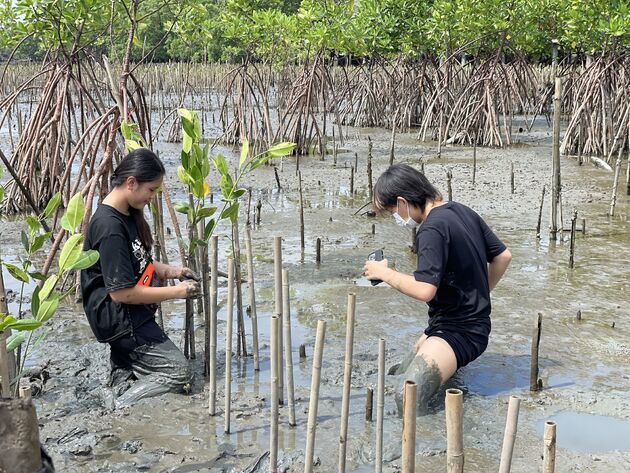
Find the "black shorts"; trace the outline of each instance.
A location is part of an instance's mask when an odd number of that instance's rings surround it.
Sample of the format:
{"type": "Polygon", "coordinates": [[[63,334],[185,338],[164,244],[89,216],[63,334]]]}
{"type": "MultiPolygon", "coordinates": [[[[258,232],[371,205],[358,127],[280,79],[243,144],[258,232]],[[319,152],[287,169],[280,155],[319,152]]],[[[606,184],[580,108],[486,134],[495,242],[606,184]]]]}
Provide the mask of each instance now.
{"type": "Polygon", "coordinates": [[[427,337],[438,337],[444,339],[454,351],[457,363],[457,369],[465,366],[480,356],[487,348],[489,335],[479,333],[455,331],[437,327],[439,328],[428,328],[424,331],[427,337]]]}

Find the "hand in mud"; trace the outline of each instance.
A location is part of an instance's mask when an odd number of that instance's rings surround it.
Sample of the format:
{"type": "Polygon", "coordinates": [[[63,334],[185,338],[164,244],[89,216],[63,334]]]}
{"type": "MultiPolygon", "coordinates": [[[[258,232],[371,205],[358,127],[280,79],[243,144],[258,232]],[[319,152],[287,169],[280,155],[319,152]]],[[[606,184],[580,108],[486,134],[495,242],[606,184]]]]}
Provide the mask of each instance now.
{"type": "Polygon", "coordinates": [[[201,296],[201,286],[198,282],[191,280],[185,280],[176,286],[183,289],[182,295],[180,297],[185,299],[192,298],[196,298],[201,296]]]}
{"type": "Polygon", "coordinates": [[[366,261],[365,265],[363,269],[363,274],[366,278],[370,280],[374,279],[379,280],[385,280],[384,276],[386,271],[388,268],[388,259],[384,259],[380,261],[374,261],[370,260],[366,261]]]}
{"type": "Polygon", "coordinates": [[[193,280],[199,282],[201,278],[200,277],[200,276],[189,268],[185,267],[183,267],[178,277],[179,281],[189,280],[193,280]]]}

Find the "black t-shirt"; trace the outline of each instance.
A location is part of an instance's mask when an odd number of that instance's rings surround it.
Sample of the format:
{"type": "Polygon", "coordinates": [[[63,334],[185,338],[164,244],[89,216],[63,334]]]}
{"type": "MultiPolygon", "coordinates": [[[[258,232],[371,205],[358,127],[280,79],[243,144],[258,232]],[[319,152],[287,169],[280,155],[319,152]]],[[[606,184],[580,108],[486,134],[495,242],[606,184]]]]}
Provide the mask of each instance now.
{"type": "Polygon", "coordinates": [[[433,209],[419,228],[416,238],[417,260],[417,268],[414,274],[416,280],[434,285],[438,288],[434,299],[429,302],[429,331],[444,329],[459,332],[468,332],[488,335],[490,331],[490,318],[491,306],[487,264],[507,248],[497,237],[479,215],[465,205],[455,202],[448,202],[433,209]]]}
{"type": "MultiPolygon", "coordinates": [[[[84,309],[93,332],[99,342],[108,342],[130,333],[135,329],[154,317],[156,306],[116,303],[108,294],[121,289],[135,286],[148,265],[153,260],[150,252],[142,245],[134,218],[124,214],[105,204],[100,204],[90,220],[83,249],[96,249],[100,255],[99,261],[91,267],[81,271],[81,286],[84,309]]],[[[157,286],[157,277],[152,277],[151,286],[157,286]]]]}

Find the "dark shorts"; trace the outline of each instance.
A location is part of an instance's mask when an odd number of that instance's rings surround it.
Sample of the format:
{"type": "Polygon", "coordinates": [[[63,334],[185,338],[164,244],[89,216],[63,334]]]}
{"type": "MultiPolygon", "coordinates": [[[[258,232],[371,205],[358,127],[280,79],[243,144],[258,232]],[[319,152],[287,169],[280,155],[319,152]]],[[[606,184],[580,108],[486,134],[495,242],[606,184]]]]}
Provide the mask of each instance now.
{"type": "Polygon", "coordinates": [[[429,337],[433,336],[441,338],[445,340],[453,350],[455,354],[457,363],[457,369],[465,366],[480,356],[487,348],[489,335],[479,333],[454,331],[441,328],[427,328],[424,333],[429,337]]]}
{"type": "Polygon", "coordinates": [[[137,327],[134,328],[133,333],[117,339],[109,343],[111,348],[111,361],[112,369],[122,368],[125,369],[130,369],[132,364],[132,359],[130,355],[136,349],[143,346],[149,346],[165,342],[168,338],[162,329],[160,328],[154,318],[137,327]]]}

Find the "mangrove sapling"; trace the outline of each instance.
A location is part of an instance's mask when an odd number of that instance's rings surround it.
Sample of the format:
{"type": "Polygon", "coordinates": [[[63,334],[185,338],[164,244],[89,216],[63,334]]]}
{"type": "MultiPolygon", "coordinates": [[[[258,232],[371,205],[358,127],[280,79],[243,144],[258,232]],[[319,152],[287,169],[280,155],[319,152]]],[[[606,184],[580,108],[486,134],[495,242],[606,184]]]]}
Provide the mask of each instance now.
{"type": "MultiPolygon", "coordinates": [[[[62,226],[70,235],[62,248],[59,258],[59,273],[45,276],[33,267],[34,254],[42,248],[44,243],[50,236],[50,232],[42,233],[42,221],[53,214],[61,202],[61,193],[55,193],[40,216],[26,216],[27,229],[23,230],[21,239],[25,252],[19,266],[2,261],[1,263],[7,270],[11,276],[21,283],[17,317],[7,312],[0,314],[0,333],[11,329],[16,331],[6,341],[6,351],[12,351],[18,348],[16,359],[16,375],[13,381],[20,379],[29,353],[33,346],[33,337],[35,330],[39,328],[53,316],[60,302],[75,291],[73,286],[63,294],[59,295],[53,290],[73,271],[85,269],[98,262],[98,252],[93,250],[82,251],[84,235],[76,230],[84,217],[85,207],[81,194],[76,194],[70,200],[61,221],[62,226]],[[41,284],[34,289],[31,295],[31,318],[22,318],[25,286],[34,280],[38,280],[41,284]]],[[[46,333],[38,338],[35,346],[46,333]]]]}

